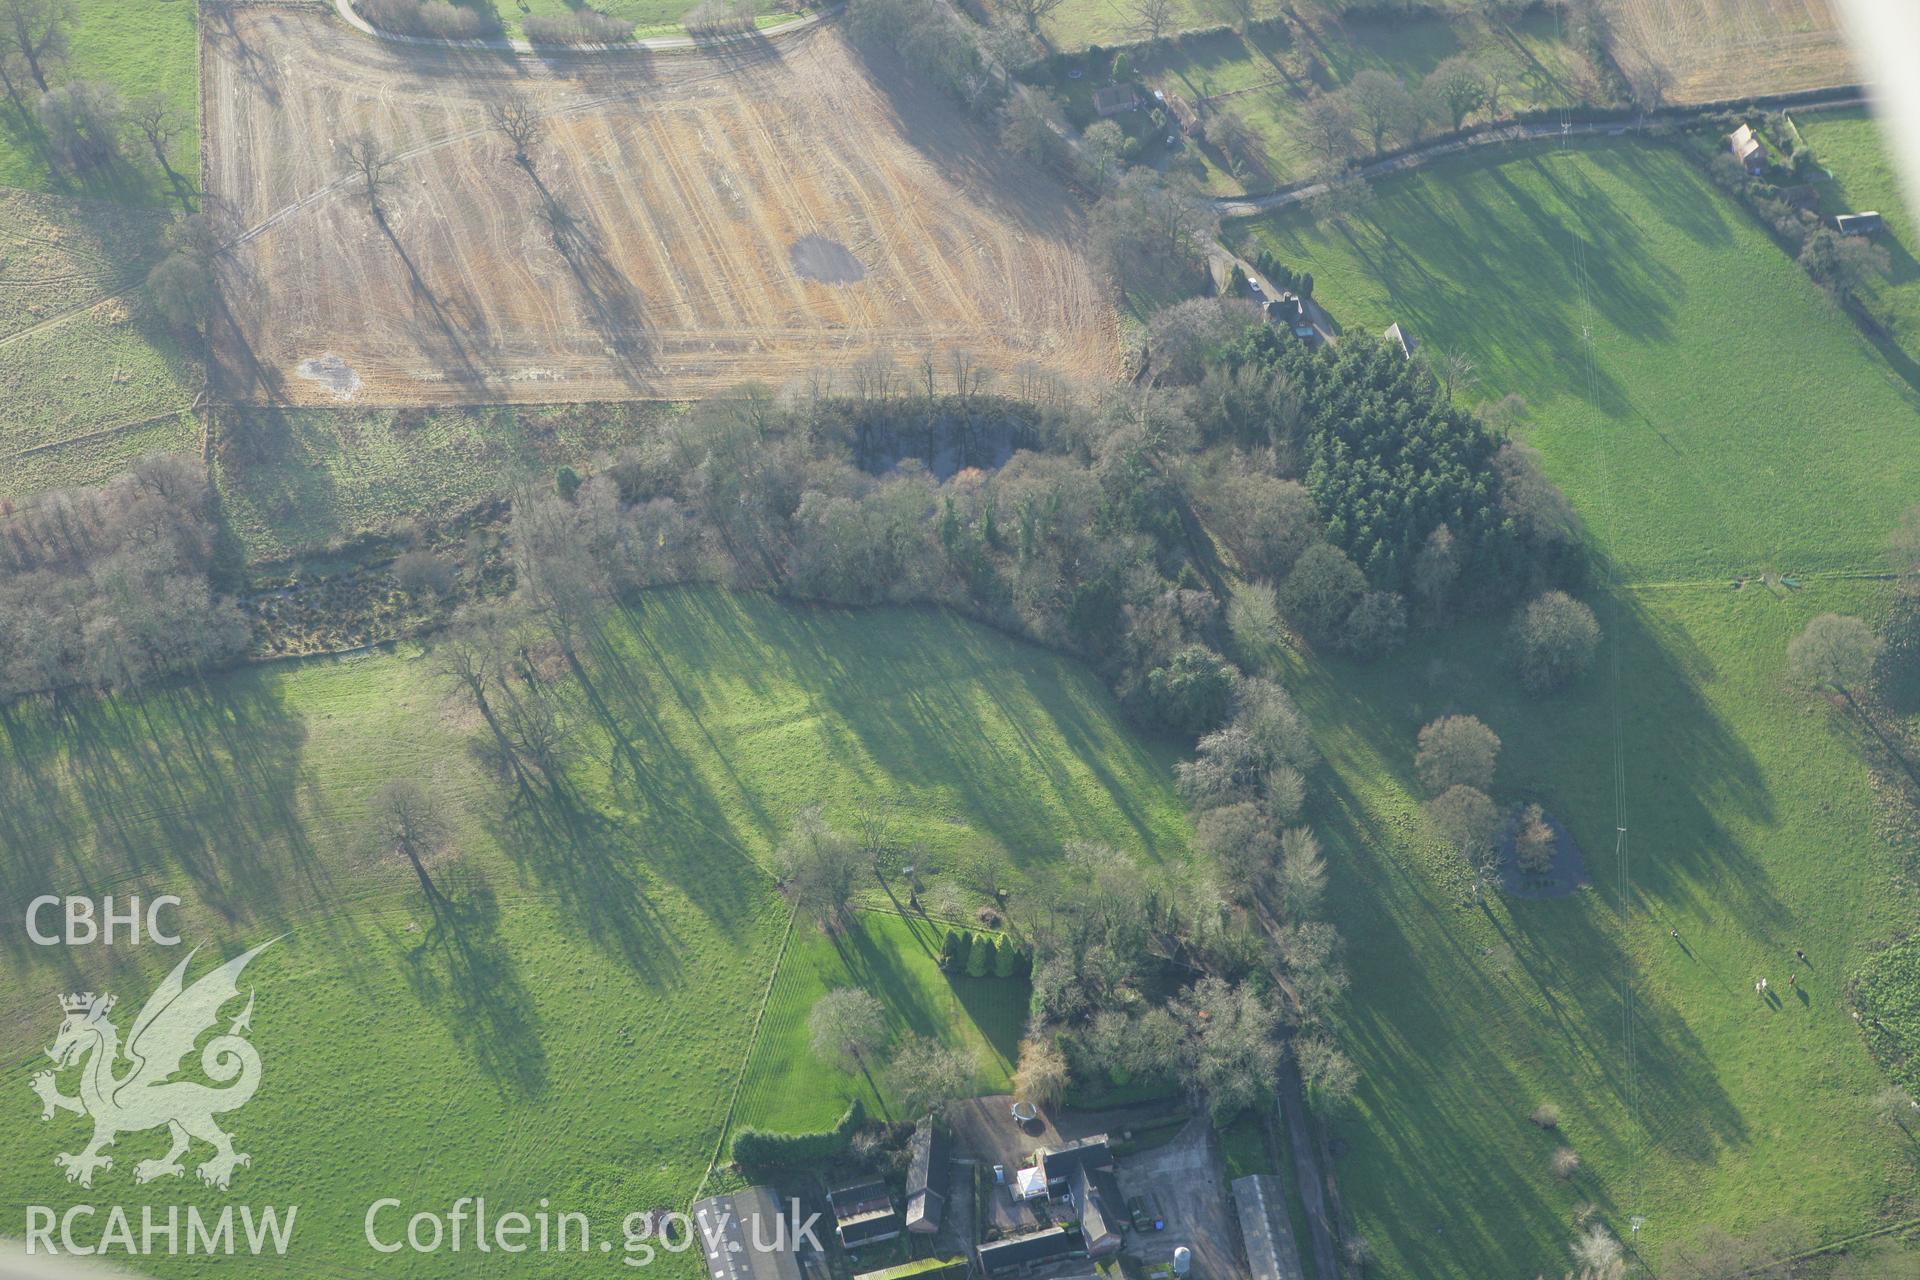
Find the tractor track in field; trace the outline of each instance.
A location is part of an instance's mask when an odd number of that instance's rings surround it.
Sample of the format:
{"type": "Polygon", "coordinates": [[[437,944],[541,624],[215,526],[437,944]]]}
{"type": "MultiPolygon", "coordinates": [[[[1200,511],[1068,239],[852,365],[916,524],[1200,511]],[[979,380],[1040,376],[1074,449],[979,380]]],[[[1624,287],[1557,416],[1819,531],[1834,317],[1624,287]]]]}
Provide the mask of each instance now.
{"type": "Polygon", "coordinates": [[[0,349],[55,327],[106,302],[128,296],[144,286],[144,280],[137,280],[116,290],[93,297],[17,331],[0,337],[0,349]]]}

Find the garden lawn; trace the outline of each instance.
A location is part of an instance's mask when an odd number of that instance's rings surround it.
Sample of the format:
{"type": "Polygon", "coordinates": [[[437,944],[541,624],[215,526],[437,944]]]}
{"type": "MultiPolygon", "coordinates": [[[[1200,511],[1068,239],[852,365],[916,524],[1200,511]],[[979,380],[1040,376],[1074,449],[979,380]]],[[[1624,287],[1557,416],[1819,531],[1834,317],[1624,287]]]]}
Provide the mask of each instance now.
{"type": "MultiPolygon", "coordinates": [[[[391,1194],[412,1210],[483,1192],[494,1209],[577,1208],[607,1232],[629,1211],[689,1203],[716,1148],[790,915],[765,868],[796,809],[817,802],[840,823],[863,794],[897,802],[896,838],[928,843],[927,866],[980,846],[1012,849],[1014,883],[1045,868],[1065,840],[1082,836],[1173,857],[1186,834],[1164,751],[1130,738],[1095,678],[1069,662],[937,611],[797,611],[758,597],[679,589],[650,593],[583,634],[589,684],[547,668],[547,694],[568,730],[570,805],[506,811],[511,789],[476,762],[482,722],[431,675],[431,656],[413,648],[268,666],[107,703],[78,702],[65,721],[19,706],[0,727],[0,909],[15,921],[38,893],[179,893],[185,941],[227,954],[279,935],[246,975],[258,995],[252,1034],[266,1067],[258,1097],[228,1121],[253,1159],[224,1196],[192,1181],[134,1185],[131,1164],[161,1149],[155,1135],[124,1135],[91,1192],[66,1185],[52,1158],[83,1141],[77,1119],[33,1120],[27,1085],[57,1027],[50,991],[114,990],[122,1029],[178,953],[163,948],[34,948],[17,927],[0,936],[0,1090],[18,1099],[17,1121],[0,1127],[1,1209],[81,1202],[300,1205],[290,1262],[231,1261],[234,1274],[355,1273],[376,1265],[360,1234],[368,1204],[391,1194]],[[373,799],[392,777],[415,777],[441,798],[454,835],[431,869],[448,903],[435,910],[403,861],[384,854],[369,827],[373,799]]],[[[577,1258],[442,1253],[379,1258],[381,1269],[409,1276],[571,1274],[577,1258]]],[[[1009,1014],[981,1013],[977,1021],[1003,1051],[1009,1014]]],[[[145,1261],[160,1276],[194,1270],[189,1258],[145,1261]]]]}
{"type": "Polygon", "coordinates": [[[1896,861],[1875,829],[1875,800],[1848,721],[1824,699],[1791,691],[1783,673],[1786,642],[1818,612],[1873,612],[1884,603],[1878,585],[1824,581],[1797,594],[1708,586],[1637,589],[1594,601],[1611,643],[1619,647],[1626,842],[1616,851],[1611,686],[1600,673],[1546,703],[1518,694],[1494,623],[1466,626],[1378,667],[1302,663],[1293,679],[1331,766],[1331,799],[1310,816],[1329,847],[1331,914],[1347,939],[1352,982],[1340,1033],[1363,1073],[1356,1105],[1332,1124],[1348,1151],[1335,1161],[1345,1203],[1391,1277],[1558,1274],[1577,1202],[1593,1202],[1615,1232],[1646,1216],[1637,1246],[1652,1258],[1712,1224],[1740,1234],[1788,1221],[1818,1242],[1877,1227],[1916,1177],[1914,1147],[1875,1127],[1867,1100],[1883,1083],[1847,1011],[1843,982],[1912,909],[1890,893],[1896,861]],[[1560,901],[1474,900],[1456,857],[1427,833],[1417,807],[1411,755],[1418,727],[1447,712],[1479,715],[1503,740],[1496,799],[1537,801],[1566,823],[1584,853],[1592,887],[1560,901]],[[1570,1182],[1555,1178],[1548,1160],[1565,1143],[1584,1163],[1570,1182]],[[1560,1108],[1560,1132],[1542,1132],[1527,1119],[1541,1102],[1560,1108]],[[1753,991],[1758,977],[1770,978],[1772,1002],[1753,991]]]}
{"type": "Polygon", "coordinates": [[[882,1059],[852,1073],[814,1054],[808,1017],[815,1003],[834,988],[851,986],[866,990],[886,1006],[894,1045],[910,1037],[933,1038],[969,1056],[976,1065],[976,1086],[981,1094],[1008,1092],[1031,990],[1025,978],[947,976],[937,962],[947,927],[914,914],[868,910],[831,936],[810,921],[800,921],[783,960],[746,1073],[734,1125],[792,1134],[830,1129],[856,1097],[872,1116],[912,1122],[892,1101],[882,1059]]]}
{"type": "MultiPolygon", "coordinates": [[[[69,30],[70,62],[58,73],[61,78],[108,82],[128,101],[155,92],[166,95],[184,126],[171,148],[171,166],[192,181],[198,173],[198,72],[195,0],[73,0],[74,20],[69,30]]],[[[0,186],[44,190],[66,190],[65,180],[49,170],[38,142],[38,126],[24,122],[12,103],[0,98],[0,186]]],[[[122,164],[117,172],[84,185],[82,191],[128,203],[164,206],[171,202],[171,191],[141,139],[136,149],[129,143],[125,152],[136,160],[137,173],[122,164]]]]}
{"type": "Polygon", "coordinates": [[[1545,453],[1548,472],[1576,504],[1594,540],[1630,580],[1721,580],[1765,569],[1793,575],[1878,569],[1887,532],[1920,490],[1920,397],[1774,244],[1674,151],[1638,144],[1601,145],[1449,160],[1385,184],[1349,227],[1320,229],[1295,210],[1241,224],[1235,238],[1314,276],[1316,296],[1346,332],[1376,333],[1397,320],[1426,351],[1464,354],[1476,367],[1469,395],[1487,401],[1518,392],[1532,409],[1525,436],[1545,453]],[[1581,340],[1592,335],[1591,370],[1581,340]]]}
{"type": "Polygon", "coordinates": [[[1920,264],[1914,259],[1915,236],[1920,232],[1882,139],[1881,128],[1865,109],[1850,109],[1794,117],[1794,125],[1832,178],[1817,179],[1814,184],[1821,195],[1822,214],[1874,210],[1885,216],[1885,229],[1873,238],[1889,253],[1889,275],[1868,292],[1867,309],[1890,330],[1893,339],[1909,358],[1920,358],[1920,264]]]}

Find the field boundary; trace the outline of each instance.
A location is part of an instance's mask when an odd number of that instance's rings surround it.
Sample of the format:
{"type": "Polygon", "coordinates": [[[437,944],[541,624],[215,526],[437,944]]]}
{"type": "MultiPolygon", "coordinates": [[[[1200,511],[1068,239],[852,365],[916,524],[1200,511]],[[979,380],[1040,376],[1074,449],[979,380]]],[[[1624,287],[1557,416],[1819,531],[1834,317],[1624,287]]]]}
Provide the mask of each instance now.
{"type": "Polygon", "coordinates": [[[797,904],[790,912],[780,946],[773,961],[736,1079],[721,1124],[713,1155],[692,1200],[697,1203],[723,1157],[740,1096],[750,1067],[773,992],[781,972],[799,914],[797,904]]]}
{"type": "MultiPolygon", "coordinates": [[[[1409,171],[1431,161],[1485,146],[1588,136],[1624,137],[1648,132],[1654,127],[1681,122],[1707,112],[1753,106],[1798,107],[1807,110],[1828,110],[1871,105],[1866,86],[1856,84],[1773,96],[1757,96],[1669,107],[1650,113],[1593,113],[1580,120],[1553,119],[1496,121],[1413,148],[1382,156],[1348,171],[1368,179],[1409,171]]],[[[1254,216],[1292,206],[1327,190],[1325,181],[1309,179],[1259,194],[1215,197],[1208,203],[1219,216],[1231,218],[1254,216]]]]}
{"type": "Polygon", "coordinates": [[[381,30],[355,12],[351,0],[332,0],[332,7],[341,19],[357,30],[377,40],[418,47],[480,50],[543,57],[703,49],[734,44],[754,38],[771,38],[813,25],[840,9],[840,3],[766,28],[754,28],[751,32],[711,36],[694,35],[647,37],[615,43],[552,45],[537,45],[523,38],[485,38],[463,39],[415,36],[381,30]]]}

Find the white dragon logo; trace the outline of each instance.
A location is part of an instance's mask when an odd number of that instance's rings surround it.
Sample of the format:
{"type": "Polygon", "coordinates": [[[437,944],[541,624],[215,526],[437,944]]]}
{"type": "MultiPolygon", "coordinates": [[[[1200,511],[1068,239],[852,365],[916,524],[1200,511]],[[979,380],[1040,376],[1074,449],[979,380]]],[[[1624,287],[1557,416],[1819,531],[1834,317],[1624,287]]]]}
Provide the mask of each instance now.
{"type": "Polygon", "coordinates": [[[238,975],[271,941],[237,957],[185,988],[183,976],[198,947],[178,964],[144,1004],[122,1051],[117,1028],[109,1017],[115,997],[89,992],[59,998],[65,1019],[49,1052],[57,1070],[37,1073],[30,1084],[43,1103],[43,1122],[62,1109],[94,1119],[93,1138],[80,1153],[55,1155],[68,1180],[90,1189],[95,1170],[112,1170],[113,1159],[101,1153],[120,1134],[167,1126],[173,1145],[163,1158],[142,1160],[133,1167],[136,1183],[184,1173],[180,1160],[195,1138],[215,1147],[215,1154],[195,1170],[202,1182],[226,1190],[236,1167],[251,1164],[249,1155],[234,1151],[232,1138],[212,1118],[239,1109],[253,1097],[262,1075],[259,1054],[241,1034],[251,1026],[253,995],[227,1030],[208,1041],[199,1058],[204,1075],[224,1088],[174,1078],[199,1037],[216,1022],[221,1007],[238,996],[238,975]],[[91,1053],[81,1070],[78,1098],[60,1094],[55,1073],[81,1062],[91,1053]],[[122,1076],[114,1071],[122,1052],[132,1067],[122,1076]]]}

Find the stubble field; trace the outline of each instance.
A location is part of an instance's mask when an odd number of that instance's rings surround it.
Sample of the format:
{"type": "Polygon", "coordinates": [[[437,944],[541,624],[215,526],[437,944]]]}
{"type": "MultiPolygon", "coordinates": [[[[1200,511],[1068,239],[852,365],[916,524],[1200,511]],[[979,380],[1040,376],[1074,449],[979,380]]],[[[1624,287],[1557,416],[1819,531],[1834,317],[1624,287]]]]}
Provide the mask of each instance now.
{"type": "Polygon", "coordinates": [[[901,75],[874,71],[829,27],[707,52],[539,61],[460,51],[393,50],[346,30],[315,9],[225,9],[203,24],[203,99],[211,192],[230,209],[238,235],[223,282],[231,319],[220,326],[216,355],[230,394],[295,403],[540,402],[705,396],[751,379],[780,385],[824,368],[842,373],[881,351],[903,363],[961,348],[985,369],[1009,372],[1030,364],[1087,377],[1111,372],[1117,353],[1113,315],[1074,244],[1080,221],[1064,191],[1021,162],[1004,158],[945,102],[901,75]],[[377,218],[335,150],[338,139],[364,131],[393,153],[393,178],[377,218]],[[545,127],[524,168],[487,120],[487,104],[514,93],[528,103],[545,127]]]}
{"type": "Polygon", "coordinates": [[[1855,79],[1839,18],[1829,0],[1610,0],[1614,55],[1624,66],[1649,59],[1665,67],[1671,78],[1668,97],[1681,102],[1713,101],[1753,93],[1777,93],[1849,83],[1855,79]]]}

